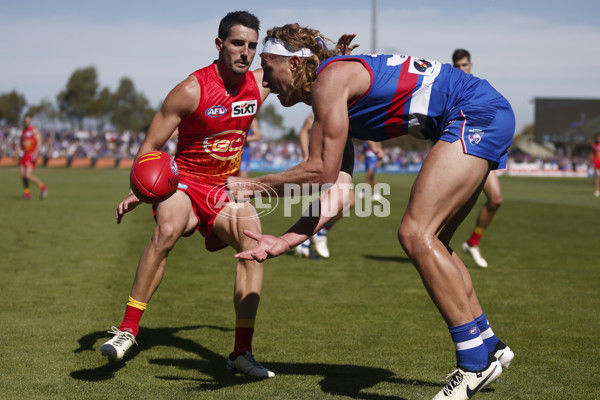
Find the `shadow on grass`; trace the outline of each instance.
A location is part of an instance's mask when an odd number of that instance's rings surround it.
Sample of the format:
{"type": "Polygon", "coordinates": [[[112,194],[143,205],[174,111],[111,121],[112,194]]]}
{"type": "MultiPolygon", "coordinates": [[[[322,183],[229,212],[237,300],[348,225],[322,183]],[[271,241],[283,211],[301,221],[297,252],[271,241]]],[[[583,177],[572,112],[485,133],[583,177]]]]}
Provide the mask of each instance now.
{"type": "MultiPolygon", "coordinates": [[[[113,378],[115,373],[125,366],[128,361],[134,358],[142,351],[148,350],[155,346],[170,346],[189,351],[193,351],[202,357],[208,359],[221,358],[224,366],[226,358],[211,351],[203,347],[192,341],[178,337],[176,334],[180,331],[202,329],[200,328],[212,329],[224,332],[229,332],[233,330],[209,325],[198,325],[175,328],[143,328],[135,339],[140,345],[134,345],[128,352],[123,361],[119,362],[107,362],[107,364],[97,368],[77,370],[69,374],[76,379],[86,381],[103,381],[113,378]]],[[[103,342],[113,336],[106,331],[96,331],[78,339],[79,347],[73,351],[75,354],[85,351],[100,351],[94,347],[98,339],[103,342]]]]}
{"type": "MultiPolygon", "coordinates": [[[[342,364],[294,363],[262,362],[262,364],[276,373],[275,379],[286,375],[295,376],[318,376],[322,377],[319,383],[321,390],[327,394],[367,400],[406,400],[406,398],[393,395],[384,395],[364,392],[370,388],[382,383],[393,383],[401,385],[435,387],[441,387],[441,383],[395,377],[392,371],[380,368],[342,364]]],[[[188,378],[169,376],[158,377],[159,379],[188,381],[197,382],[188,390],[193,391],[213,391],[232,386],[257,382],[259,379],[241,375],[224,374],[221,366],[218,371],[213,371],[213,366],[207,368],[206,361],[188,359],[184,360],[178,359],[157,359],[149,361],[154,364],[169,366],[187,370],[199,370],[212,376],[213,379],[202,379],[192,380],[188,378]]],[[[410,387],[406,391],[410,391],[410,387]]]]}
{"type": "MultiPolygon", "coordinates": [[[[151,364],[184,370],[198,371],[210,377],[206,379],[192,379],[174,374],[157,376],[158,379],[177,381],[186,381],[193,384],[188,391],[212,391],[227,387],[258,382],[262,379],[231,373],[225,369],[226,357],[210,350],[191,340],[178,337],[177,332],[187,330],[212,329],[227,333],[230,329],[207,325],[173,328],[144,328],[137,337],[138,345],[133,347],[122,362],[108,363],[97,368],[83,369],[71,372],[71,378],[83,381],[96,382],[112,379],[119,370],[126,366],[127,361],[133,359],[142,351],[146,351],[155,346],[169,346],[196,354],[199,358],[172,358],[149,359],[151,364]]],[[[318,383],[324,393],[368,400],[405,400],[403,397],[365,393],[366,389],[382,383],[392,383],[411,386],[442,387],[439,382],[430,382],[414,379],[405,379],[395,376],[392,371],[380,368],[342,364],[294,363],[262,362],[264,366],[272,370],[279,376],[289,375],[296,376],[320,376],[324,378],[318,383]]],[[[97,341],[106,339],[111,336],[103,330],[83,336],[78,340],[79,346],[73,353],[80,353],[84,351],[100,351],[94,348],[97,341]]]]}

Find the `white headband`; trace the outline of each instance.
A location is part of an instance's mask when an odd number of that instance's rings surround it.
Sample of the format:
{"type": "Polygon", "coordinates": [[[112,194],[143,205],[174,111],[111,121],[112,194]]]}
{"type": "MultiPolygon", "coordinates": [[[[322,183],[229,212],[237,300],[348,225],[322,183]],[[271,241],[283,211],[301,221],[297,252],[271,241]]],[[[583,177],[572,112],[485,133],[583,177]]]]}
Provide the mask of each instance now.
{"type": "MultiPolygon", "coordinates": [[[[302,48],[298,50],[293,52],[288,50],[289,44],[282,40],[276,38],[268,37],[263,47],[262,53],[265,53],[283,56],[290,57],[295,55],[301,58],[309,57],[313,55],[313,53],[310,49],[306,48],[302,48]]],[[[321,48],[326,48],[325,43],[323,39],[318,35],[315,39],[321,48]]]]}

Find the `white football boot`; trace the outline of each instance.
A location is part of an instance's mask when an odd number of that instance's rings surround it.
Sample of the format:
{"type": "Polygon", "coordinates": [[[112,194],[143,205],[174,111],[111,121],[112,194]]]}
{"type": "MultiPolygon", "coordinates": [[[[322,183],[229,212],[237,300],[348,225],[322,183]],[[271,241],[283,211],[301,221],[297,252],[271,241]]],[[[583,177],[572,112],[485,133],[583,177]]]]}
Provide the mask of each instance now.
{"type": "Polygon", "coordinates": [[[231,371],[237,372],[241,372],[247,375],[256,377],[269,378],[275,376],[273,372],[265,368],[257,361],[255,359],[252,353],[248,352],[245,352],[237,356],[235,359],[231,358],[233,354],[232,352],[227,360],[226,364],[226,368],[231,371]]]}
{"type": "Polygon", "coordinates": [[[432,400],[467,400],[474,396],[475,394],[498,378],[502,372],[502,366],[499,361],[492,357],[492,360],[486,368],[480,371],[472,372],[458,368],[446,377],[447,382],[440,392],[432,400]]]}
{"type": "Polygon", "coordinates": [[[330,253],[327,244],[327,230],[322,229],[312,237],[315,252],[321,257],[326,259],[330,257],[330,253]]]}
{"type": "Polygon", "coordinates": [[[296,246],[294,251],[294,255],[301,258],[310,258],[310,245],[311,241],[312,240],[308,239],[307,240],[300,244],[296,246]]]}
{"type": "Polygon", "coordinates": [[[482,257],[480,250],[478,246],[471,246],[466,242],[462,243],[462,248],[465,253],[471,256],[476,264],[477,265],[482,268],[486,268],[488,265],[487,261],[482,257]]]}
{"type": "Polygon", "coordinates": [[[514,358],[514,352],[506,345],[503,342],[499,341],[497,342],[494,352],[494,355],[501,364],[503,369],[510,367],[511,363],[514,358]]]}
{"type": "Polygon", "coordinates": [[[381,203],[383,200],[383,196],[379,193],[381,192],[375,191],[373,195],[373,201],[376,201],[381,203]]]}
{"type": "Polygon", "coordinates": [[[121,331],[117,328],[113,326],[108,333],[112,333],[114,335],[112,339],[109,340],[102,345],[100,349],[102,354],[107,357],[112,361],[118,361],[122,360],[126,353],[132,346],[132,345],[137,343],[133,334],[127,331],[121,331]]]}

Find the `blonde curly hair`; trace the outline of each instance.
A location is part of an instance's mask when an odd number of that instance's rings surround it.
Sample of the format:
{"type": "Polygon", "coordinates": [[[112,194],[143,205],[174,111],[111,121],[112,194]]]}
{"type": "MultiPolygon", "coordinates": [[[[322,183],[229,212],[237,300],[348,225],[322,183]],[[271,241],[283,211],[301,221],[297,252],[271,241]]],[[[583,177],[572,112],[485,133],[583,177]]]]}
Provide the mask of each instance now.
{"type": "MultiPolygon", "coordinates": [[[[304,48],[310,49],[313,55],[306,57],[302,57],[296,73],[293,77],[290,83],[290,93],[305,98],[310,96],[311,87],[316,77],[316,72],[321,62],[326,59],[335,55],[335,50],[330,50],[327,48],[323,48],[316,38],[320,36],[325,41],[333,42],[319,33],[318,30],[306,27],[301,27],[297,22],[279,27],[275,27],[267,31],[267,35],[264,40],[265,44],[269,38],[274,38],[283,41],[292,52],[304,48]]],[[[268,56],[277,59],[285,59],[289,57],[271,54],[268,56]]]]}

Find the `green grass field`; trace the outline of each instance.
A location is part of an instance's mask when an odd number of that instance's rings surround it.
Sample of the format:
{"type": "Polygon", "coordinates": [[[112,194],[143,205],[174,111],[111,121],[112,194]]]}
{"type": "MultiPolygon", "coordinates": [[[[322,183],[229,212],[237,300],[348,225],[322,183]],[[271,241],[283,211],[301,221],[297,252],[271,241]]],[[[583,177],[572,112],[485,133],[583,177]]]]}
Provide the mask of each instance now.
{"type": "MultiPolygon", "coordinates": [[[[100,355],[99,347],[109,336],[106,330],[120,323],[138,259],[154,227],[149,205],[128,214],[120,226],[115,223],[113,210],[128,190],[128,170],[35,170],[51,190],[46,201],[39,201],[36,187],[31,201],[20,200],[22,189],[16,168],[0,169],[0,322],[0,399],[367,399],[372,400],[431,399],[441,387],[443,378],[454,368],[454,349],[444,322],[430,300],[416,272],[397,241],[396,234],[414,175],[378,175],[379,181],[391,183],[392,216],[385,218],[348,216],[329,232],[331,259],[319,261],[283,256],[265,263],[265,284],[254,337],[254,351],[258,360],[278,374],[274,379],[258,380],[227,373],[224,360],[234,346],[232,292],[235,262],[231,248],[217,253],[206,253],[200,234],[181,240],[170,255],[166,276],[143,317],[138,342],[123,364],[111,365],[100,355]]],[[[593,197],[592,179],[525,178],[501,177],[505,202],[480,244],[491,267],[481,270],[466,260],[482,304],[496,334],[516,352],[514,363],[493,386],[477,395],[476,399],[600,399],[600,200],[593,197]]],[[[282,233],[292,222],[278,210],[262,219],[265,233],[282,233]]],[[[457,250],[473,228],[474,213],[457,232],[453,245],[457,250]]]]}

